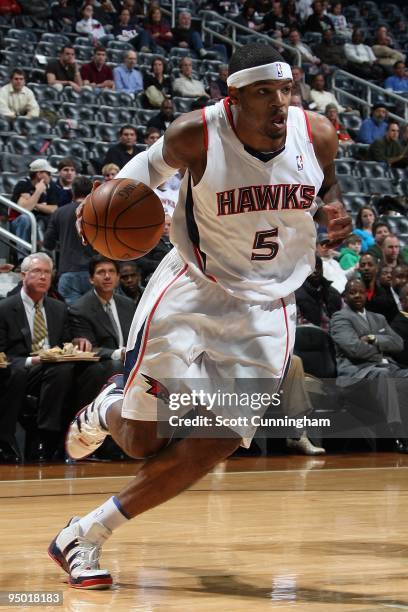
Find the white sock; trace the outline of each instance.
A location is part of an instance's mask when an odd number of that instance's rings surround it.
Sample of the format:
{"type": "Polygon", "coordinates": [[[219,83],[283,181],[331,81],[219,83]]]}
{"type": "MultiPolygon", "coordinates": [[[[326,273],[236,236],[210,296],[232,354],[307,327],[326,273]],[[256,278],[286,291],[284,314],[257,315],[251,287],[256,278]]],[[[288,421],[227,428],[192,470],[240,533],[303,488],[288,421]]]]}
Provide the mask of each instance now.
{"type": "Polygon", "coordinates": [[[130,519],[124,512],[118,499],[114,496],[113,496],[103,504],[80,519],[79,523],[84,534],[89,530],[93,523],[99,522],[112,531],[119,527],[130,519]]]}
{"type": "Polygon", "coordinates": [[[108,430],[106,419],[106,415],[112,404],[118,401],[123,399],[123,391],[118,391],[118,393],[116,394],[109,395],[103,399],[98,409],[99,417],[101,423],[104,428],[108,430]]]}

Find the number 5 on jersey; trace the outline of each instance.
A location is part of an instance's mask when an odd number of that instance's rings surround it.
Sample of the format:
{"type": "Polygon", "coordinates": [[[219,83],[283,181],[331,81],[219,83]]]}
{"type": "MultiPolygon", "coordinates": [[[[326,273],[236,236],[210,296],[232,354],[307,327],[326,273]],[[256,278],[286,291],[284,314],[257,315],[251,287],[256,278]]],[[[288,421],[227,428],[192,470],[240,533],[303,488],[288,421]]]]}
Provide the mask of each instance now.
{"type": "Polygon", "coordinates": [[[269,252],[260,253],[252,252],[251,260],[271,260],[276,257],[279,249],[279,244],[271,239],[278,236],[278,228],[271,228],[273,229],[262,231],[256,232],[253,247],[254,250],[263,250],[269,252]]]}

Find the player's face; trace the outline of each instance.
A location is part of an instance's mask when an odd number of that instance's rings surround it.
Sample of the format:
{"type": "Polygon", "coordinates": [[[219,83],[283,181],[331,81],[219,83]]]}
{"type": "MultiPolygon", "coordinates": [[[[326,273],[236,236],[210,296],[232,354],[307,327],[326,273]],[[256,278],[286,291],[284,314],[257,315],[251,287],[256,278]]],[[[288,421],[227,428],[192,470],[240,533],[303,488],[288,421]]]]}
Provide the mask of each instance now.
{"type": "Polygon", "coordinates": [[[91,284],[93,285],[97,293],[102,295],[112,293],[117,286],[119,281],[119,275],[114,265],[108,262],[102,262],[96,265],[95,271],[93,275],[90,279],[91,284]]]}
{"type": "Polygon", "coordinates": [[[359,311],[363,310],[366,300],[366,293],[365,288],[362,282],[358,281],[354,281],[350,283],[350,284],[345,294],[344,298],[347,304],[352,310],[359,311]]]}
{"type": "Polygon", "coordinates": [[[267,137],[273,140],[283,137],[286,132],[286,123],[291,96],[292,80],[276,80],[260,81],[238,90],[238,95],[233,97],[238,100],[238,106],[242,115],[243,120],[250,122],[251,129],[263,137],[267,137]]]}

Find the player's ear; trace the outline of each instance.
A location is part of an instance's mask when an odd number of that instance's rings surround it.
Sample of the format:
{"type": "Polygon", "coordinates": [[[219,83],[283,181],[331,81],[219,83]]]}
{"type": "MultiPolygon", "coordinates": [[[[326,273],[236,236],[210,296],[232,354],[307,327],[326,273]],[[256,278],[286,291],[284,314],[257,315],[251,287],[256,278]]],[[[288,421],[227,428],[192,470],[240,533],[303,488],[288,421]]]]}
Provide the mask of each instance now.
{"type": "Polygon", "coordinates": [[[238,104],[239,99],[238,94],[238,89],[235,87],[229,87],[229,97],[232,104],[234,105],[238,104]]]}

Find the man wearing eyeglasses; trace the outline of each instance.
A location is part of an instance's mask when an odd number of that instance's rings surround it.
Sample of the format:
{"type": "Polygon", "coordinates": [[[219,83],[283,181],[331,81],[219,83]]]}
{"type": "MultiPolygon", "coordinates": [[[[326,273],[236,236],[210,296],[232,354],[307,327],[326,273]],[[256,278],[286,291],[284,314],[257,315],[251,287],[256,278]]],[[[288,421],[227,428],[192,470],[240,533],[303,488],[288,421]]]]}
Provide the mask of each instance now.
{"type": "Polygon", "coordinates": [[[78,338],[73,340],[69,324],[66,304],[46,296],[52,281],[53,262],[50,257],[44,253],[36,253],[28,256],[22,262],[21,269],[23,285],[20,292],[0,302],[0,352],[4,352],[10,365],[3,373],[0,382],[0,393],[2,400],[0,414],[0,463],[18,462],[19,455],[15,442],[15,429],[18,416],[24,405],[25,397],[31,395],[37,397],[36,424],[38,442],[29,459],[43,461],[52,459],[60,442],[65,425],[72,415],[71,405],[68,401],[68,396],[73,387],[74,373],[74,365],[70,363],[51,364],[42,362],[39,356],[33,353],[72,341],[82,350],[91,350],[91,345],[86,339],[78,338]]]}

